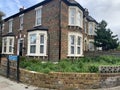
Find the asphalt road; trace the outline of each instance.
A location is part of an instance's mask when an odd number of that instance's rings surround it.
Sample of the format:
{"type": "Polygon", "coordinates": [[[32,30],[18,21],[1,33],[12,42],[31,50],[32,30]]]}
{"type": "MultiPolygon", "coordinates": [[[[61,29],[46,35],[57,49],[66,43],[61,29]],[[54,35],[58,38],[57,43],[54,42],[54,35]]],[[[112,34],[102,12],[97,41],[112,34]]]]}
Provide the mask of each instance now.
{"type": "MultiPolygon", "coordinates": [[[[18,83],[9,79],[6,78],[2,76],[0,76],[0,90],[54,90],[54,89],[40,88],[28,85],[22,84],[23,83],[18,83]]],[[[120,85],[119,87],[109,88],[105,89],[107,88],[103,89],[89,89],[90,90],[120,90],[120,85]]],[[[81,89],[75,89],[78,90],[83,90],[81,89]]],[[[85,89],[84,88],[84,90],[85,90],[85,89]]],[[[87,89],[87,90],[88,90],[88,89],[87,89]]]]}

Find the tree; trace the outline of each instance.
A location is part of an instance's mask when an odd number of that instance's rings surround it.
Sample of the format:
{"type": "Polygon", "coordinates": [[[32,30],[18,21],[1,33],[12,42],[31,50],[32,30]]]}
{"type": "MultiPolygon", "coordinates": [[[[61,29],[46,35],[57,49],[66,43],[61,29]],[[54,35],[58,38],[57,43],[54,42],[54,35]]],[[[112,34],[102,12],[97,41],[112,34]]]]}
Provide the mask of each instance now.
{"type": "Polygon", "coordinates": [[[105,28],[107,27],[107,22],[103,20],[99,23],[98,24],[98,25],[95,32],[96,34],[94,38],[95,40],[94,45],[97,47],[102,47],[102,50],[106,50],[115,49],[119,46],[119,44],[118,40],[117,35],[113,35],[113,32],[109,29],[105,28]]]}

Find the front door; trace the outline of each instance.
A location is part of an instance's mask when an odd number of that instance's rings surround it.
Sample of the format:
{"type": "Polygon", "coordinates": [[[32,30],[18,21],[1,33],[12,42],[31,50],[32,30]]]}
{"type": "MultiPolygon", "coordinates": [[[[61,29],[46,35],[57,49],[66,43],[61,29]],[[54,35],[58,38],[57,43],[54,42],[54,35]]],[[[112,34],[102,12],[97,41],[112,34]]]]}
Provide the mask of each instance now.
{"type": "Polygon", "coordinates": [[[23,40],[21,39],[19,40],[18,41],[18,55],[22,56],[23,54],[23,40]]]}

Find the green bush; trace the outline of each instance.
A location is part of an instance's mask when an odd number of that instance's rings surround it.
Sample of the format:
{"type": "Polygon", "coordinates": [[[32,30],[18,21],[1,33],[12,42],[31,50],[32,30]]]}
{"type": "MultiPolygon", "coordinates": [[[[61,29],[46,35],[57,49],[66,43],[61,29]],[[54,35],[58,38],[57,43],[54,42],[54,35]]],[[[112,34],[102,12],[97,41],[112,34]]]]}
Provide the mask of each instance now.
{"type": "Polygon", "coordinates": [[[37,59],[28,58],[28,59],[24,57],[21,57],[20,62],[20,67],[23,68],[30,70],[39,72],[48,73],[52,71],[53,72],[86,72],[84,73],[89,72],[94,73],[98,72],[98,67],[102,65],[120,65],[120,59],[119,57],[107,56],[101,56],[97,57],[86,57],[75,60],[62,60],[58,63],[57,64],[53,64],[52,62],[41,63],[41,61],[37,59]]]}
{"type": "Polygon", "coordinates": [[[97,73],[98,71],[98,66],[92,65],[88,67],[89,71],[89,72],[93,73],[97,73]]]}
{"type": "Polygon", "coordinates": [[[51,70],[48,68],[46,68],[41,71],[46,74],[50,73],[51,70]]]}

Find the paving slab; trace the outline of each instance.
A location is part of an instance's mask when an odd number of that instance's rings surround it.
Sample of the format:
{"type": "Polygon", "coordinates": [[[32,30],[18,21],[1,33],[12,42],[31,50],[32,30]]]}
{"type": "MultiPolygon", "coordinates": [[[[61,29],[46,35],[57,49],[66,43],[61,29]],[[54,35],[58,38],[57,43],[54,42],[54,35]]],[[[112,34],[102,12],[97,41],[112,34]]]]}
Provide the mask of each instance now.
{"type": "Polygon", "coordinates": [[[37,87],[32,86],[23,84],[22,83],[18,83],[7,78],[0,76],[0,90],[42,90],[42,87],[41,89],[37,87]]]}

